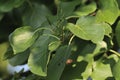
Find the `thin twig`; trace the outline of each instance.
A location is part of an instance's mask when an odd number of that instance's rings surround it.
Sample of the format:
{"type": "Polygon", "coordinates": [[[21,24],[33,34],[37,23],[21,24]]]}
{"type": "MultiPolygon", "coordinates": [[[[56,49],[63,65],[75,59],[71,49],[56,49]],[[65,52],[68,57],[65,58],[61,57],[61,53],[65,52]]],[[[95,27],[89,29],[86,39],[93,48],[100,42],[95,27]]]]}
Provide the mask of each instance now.
{"type": "Polygon", "coordinates": [[[115,51],[111,49],[109,51],[115,54],[120,57],[120,53],[115,51]]]}
{"type": "Polygon", "coordinates": [[[72,41],[75,36],[74,34],[70,39],[68,45],[70,45],[72,41]]]}

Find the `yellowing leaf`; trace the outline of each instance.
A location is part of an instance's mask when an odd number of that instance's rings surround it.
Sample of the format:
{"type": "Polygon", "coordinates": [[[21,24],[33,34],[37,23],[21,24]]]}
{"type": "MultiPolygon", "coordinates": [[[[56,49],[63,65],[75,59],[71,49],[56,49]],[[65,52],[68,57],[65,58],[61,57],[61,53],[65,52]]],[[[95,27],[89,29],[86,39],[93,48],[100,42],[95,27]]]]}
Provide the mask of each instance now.
{"type": "Polygon", "coordinates": [[[17,29],[12,33],[10,34],[9,39],[9,40],[14,52],[14,54],[19,53],[24,51],[32,45],[36,39],[38,35],[34,30],[32,27],[26,26],[25,27],[21,27],[17,29]]]}

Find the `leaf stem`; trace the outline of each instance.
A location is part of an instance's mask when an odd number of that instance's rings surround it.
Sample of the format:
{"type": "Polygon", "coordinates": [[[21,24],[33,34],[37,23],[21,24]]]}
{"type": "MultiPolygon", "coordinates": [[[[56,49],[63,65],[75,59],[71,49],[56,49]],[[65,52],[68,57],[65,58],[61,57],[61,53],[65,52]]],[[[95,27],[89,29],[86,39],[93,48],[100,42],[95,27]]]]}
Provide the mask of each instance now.
{"type": "Polygon", "coordinates": [[[42,35],[49,36],[50,36],[57,39],[58,40],[60,40],[60,38],[54,35],[50,34],[44,34],[42,35]]]}
{"type": "Polygon", "coordinates": [[[115,51],[111,49],[109,51],[115,54],[120,57],[120,53],[115,51]]]}
{"type": "Polygon", "coordinates": [[[53,34],[54,32],[49,28],[38,28],[35,32],[42,30],[48,30],[52,32],[53,34]]]}
{"type": "Polygon", "coordinates": [[[67,20],[73,18],[79,18],[79,16],[71,16],[64,18],[67,20]]]}
{"type": "Polygon", "coordinates": [[[70,45],[72,41],[75,36],[74,34],[70,39],[68,45],[70,45]]]}

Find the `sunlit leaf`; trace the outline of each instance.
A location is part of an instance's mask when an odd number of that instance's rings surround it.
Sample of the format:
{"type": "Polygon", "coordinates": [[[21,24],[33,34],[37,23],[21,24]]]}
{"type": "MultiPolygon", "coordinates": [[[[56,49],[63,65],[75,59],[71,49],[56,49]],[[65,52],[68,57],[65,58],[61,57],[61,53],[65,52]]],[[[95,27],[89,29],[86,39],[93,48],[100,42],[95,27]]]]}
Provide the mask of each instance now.
{"type": "Polygon", "coordinates": [[[77,25],[75,25],[71,23],[68,24],[67,27],[73,34],[82,39],[86,40],[90,40],[94,43],[98,43],[98,42],[103,40],[105,32],[104,27],[103,29],[103,24],[101,23],[102,24],[94,23],[93,22],[92,19],[91,17],[88,18],[91,18],[91,20],[85,17],[81,17],[83,18],[79,18],[79,19],[76,24],[77,25]],[[91,24],[89,23],[93,23],[94,24],[91,24]]]}
{"type": "Polygon", "coordinates": [[[9,39],[9,40],[14,52],[14,54],[19,53],[24,51],[32,45],[36,39],[38,35],[34,30],[33,28],[28,26],[23,26],[25,27],[21,27],[17,29],[12,33],[10,34],[9,39]]]}
{"type": "Polygon", "coordinates": [[[103,26],[105,30],[105,35],[109,37],[110,37],[111,32],[112,34],[112,29],[110,25],[106,23],[104,23],[103,26]]]}
{"type": "Polygon", "coordinates": [[[78,16],[84,16],[89,14],[95,11],[97,7],[95,2],[93,2],[87,5],[80,6],[74,13],[75,14],[78,16]]]}
{"type": "Polygon", "coordinates": [[[93,80],[105,80],[109,77],[112,77],[112,72],[110,66],[110,64],[105,64],[100,61],[98,61],[94,63],[93,68],[93,72],[91,76],[93,80]],[[99,76],[98,77],[98,75],[99,75],[99,76]]]}
{"type": "Polygon", "coordinates": [[[0,71],[7,68],[7,61],[4,61],[3,58],[6,51],[8,47],[8,43],[4,42],[6,43],[1,43],[0,46],[0,71]]]}
{"type": "Polygon", "coordinates": [[[96,47],[93,53],[95,54],[93,55],[97,55],[103,53],[107,51],[107,43],[105,41],[100,41],[102,42],[98,42],[96,45],[96,47]]]}
{"type": "Polygon", "coordinates": [[[84,80],[87,80],[92,73],[93,61],[93,54],[87,54],[85,57],[85,61],[88,62],[88,63],[85,70],[82,74],[84,80]]]}
{"type": "Polygon", "coordinates": [[[109,2],[109,6],[108,4],[108,0],[103,1],[105,0],[99,0],[98,5],[99,3],[99,9],[96,16],[98,22],[106,22],[110,24],[113,24],[119,15],[119,10],[118,5],[116,0],[110,0],[109,2]]]}
{"type": "Polygon", "coordinates": [[[59,41],[53,41],[55,42],[51,42],[48,47],[50,51],[54,51],[55,50],[60,46],[61,42],[59,41]]]}

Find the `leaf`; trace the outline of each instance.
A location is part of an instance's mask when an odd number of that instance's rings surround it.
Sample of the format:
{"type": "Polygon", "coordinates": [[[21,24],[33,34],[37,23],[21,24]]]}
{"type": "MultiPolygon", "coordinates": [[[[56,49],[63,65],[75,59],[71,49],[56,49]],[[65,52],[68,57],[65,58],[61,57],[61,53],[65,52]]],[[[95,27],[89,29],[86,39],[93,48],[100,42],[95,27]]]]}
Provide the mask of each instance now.
{"type": "Polygon", "coordinates": [[[9,44],[9,46],[6,51],[3,58],[4,60],[12,58],[14,55],[14,53],[12,48],[9,44]]]}
{"type": "Polygon", "coordinates": [[[107,43],[104,41],[100,41],[102,42],[98,42],[96,45],[96,47],[93,53],[95,55],[97,55],[103,53],[107,51],[107,43]]]}
{"type": "Polygon", "coordinates": [[[104,23],[103,26],[105,30],[105,35],[109,37],[111,37],[110,34],[112,33],[112,29],[111,26],[106,23],[104,23]]]}
{"type": "Polygon", "coordinates": [[[61,80],[87,80],[90,75],[91,75],[92,71],[93,58],[94,54],[93,53],[96,46],[95,44],[87,42],[88,41],[85,41],[78,39],[78,41],[75,41],[75,42],[77,46],[77,51],[74,52],[70,57],[70,59],[74,60],[72,61],[74,62],[69,65],[67,65],[62,75],[61,80]],[[85,79],[82,79],[83,78],[85,79]]]}
{"type": "Polygon", "coordinates": [[[28,25],[36,28],[36,27],[40,27],[42,23],[46,21],[48,19],[46,19],[48,15],[51,15],[50,11],[49,11],[45,5],[36,3],[32,3],[33,7],[31,8],[29,8],[29,7],[24,10],[26,10],[23,15],[23,23],[24,25],[28,25]],[[28,13],[29,13],[29,14],[28,15],[28,13]]]}
{"type": "Polygon", "coordinates": [[[54,51],[60,46],[61,42],[62,41],[53,41],[55,42],[51,42],[48,46],[48,48],[50,51],[54,51]]]}
{"type": "Polygon", "coordinates": [[[115,30],[115,34],[117,41],[117,42],[120,48],[120,20],[117,25],[115,30]]]}
{"type": "Polygon", "coordinates": [[[87,62],[86,61],[82,61],[80,62],[76,62],[72,64],[66,66],[63,72],[60,80],[83,80],[81,75],[82,71],[83,73],[87,65],[87,62]],[[81,67],[81,65],[82,65],[82,66],[81,67]]]}
{"type": "Polygon", "coordinates": [[[7,64],[8,62],[3,60],[3,57],[8,47],[8,43],[6,42],[2,43],[0,45],[0,71],[7,68],[7,64]]]}
{"type": "Polygon", "coordinates": [[[93,68],[93,72],[91,76],[93,80],[105,80],[109,77],[112,77],[112,72],[111,71],[110,64],[105,64],[100,61],[98,61],[94,63],[93,68]],[[98,77],[98,75],[99,75],[99,76],[98,77]]]}
{"type": "Polygon", "coordinates": [[[9,59],[8,58],[9,63],[13,66],[21,65],[25,63],[25,60],[26,62],[29,56],[29,52],[30,54],[29,50],[27,50],[23,52],[15,55],[15,56],[9,59]]]}
{"type": "Polygon", "coordinates": [[[85,17],[81,17],[77,20],[76,25],[80,25],[84,26],[94,24],[96,24],[96,18],[93,16],[83,16],[85,17]]]}
{"type": "Polygon", "coordinates": [[[60,16],[58,17],[67,17],[72,14],[73,11],[77,5],[81,3],[81,1],[77,0],[76,1],[62,2],[59,3],[58,9],[58,13],[56,13],[60,16]]]}
{"type": "Polygon", "coordinates": [[[94,43],[97,43],[103,40],[105,32],[104,28],[102,27],[105,26],[101,23],[102,24],[94,23],[93,24],[92,18],[90,17],[86,18],[87,17],[81,17],[83,18],[79,18],[79,19],[76,24],[77,25],[71,24],[73,23],[68,23],[67,27],[73,34],[82,39],[86,40],[90,40],[94,43]],[[91,18],[92,19],[88,19],[90,18],[91,18]]]}
{"type": "Polygon", "coordinates": [[[71,54],[70,46],[61,46],[56,52],[55,56],[52,58],[48,65],[48,73],[47,80],[59,80],[65,67],[66,61],[68,59],[71,54]]]}
{"type": "Polygon", "coordinates": [[[77,50],[79,51],[79,55],[77,59],[78,63],[79,62],[82,60],[86,62],[87,64],[84,70],[81,75],[83,78],[83,80],[87,80],[92,73],[93,59],[94,54],[93,54],[96,47],[96,45],[92,43],[88,43],[82,47],[85,47],[81,50],[77,50]]]}
{"type": "Polygon", "coordinates": [[[25,79],[26,80],[41,80],[41,76],[38,76],[34,74],[32,74],[28,75],[25,79]]]}
{"type": "Polygon", "coordinates": [[[120,10],[120,0],[117,0],[117,2],[120,10]]]}
{"type": "Polygon", "coordinates": [[[96,18],[92,16],[86,16],[88,17],[83,17],[79,18],[76,24],[77,24],[77,25],[88,26],[92,24],[100,24],[101,26],[102,27],[103,27],[105,31],[105,36],[106,34],[109,38],[110,37],[110,33],[112,33],[112,29],[110,25],[106,23],[100,23],[96,22],[96,18]]]}
{"type": "Polygon", "coordinates": [[[117,63],[114,65],[113,70],[113,74],[115,78],[115,80],[120,80],[120,75],[119,77],[120,71],[120,58],[117,63]]]}
{"type": "Polygon", "coordinates": [[[93,54],[88,54],[86,55],[84,60],[88,62],[88,63],[85,70],[81,75],[83,76],[83,80],[87,80],[92,73],[93,61],[93,54]]]}
{"type": "Polygon", "coordinates": [[[32,47],[31,50],[31,51],[28,61],[28,65],[30,68],[30,70],[31,72],[40,76],[47,76],[47,66],[49,55],[50,55],[48,51],[48,46],[50,42],[50,37],[49,36],[45,36],[43,35],[39,37],[39,38],[32,47]]]}
{"type": "Polygon", "coordinates": [[[28,26],[24,26],[24,27],[17,28],[14,32],[10,34],[9,39],[9,40],[14,52],[14,54],[19,53],[24,51],[32,45],[35,41],[38,35],[33,28],[28,26]]]}
{"type": "Polygon", "coordinates": [[[16,8],[23,4],[23,2],[26,0],[5,0],[7,1],[1,0],[0,3],[0,12],[6,12],[10,11],[14,8],[16,8]]]}
{"type": "Polygon", "coordinates": [[[75,14],[79,16],[84,16],[89,14],[95,11],[97,7],[96,3],[94,2],[91,3],[87,5],[80,6],[74,13],[75,14]]]}
{"type": "Polygon", "coordinates": [[[106,22],[112,25],[115,21],[119,15],[119,10],[118,5],[116,0],[110,0],[108,5],[108,0],[103,1],[105,0],[99,0],[98,4],[99,8],[98,13],[97,11],[96,17],[98,22],[106,22]]]}

